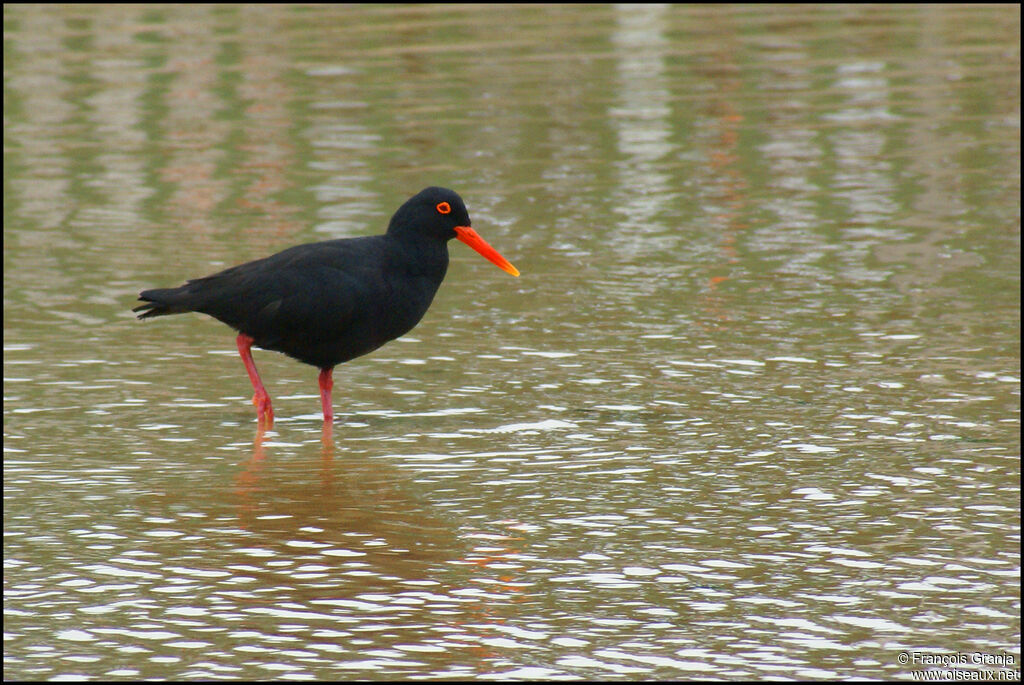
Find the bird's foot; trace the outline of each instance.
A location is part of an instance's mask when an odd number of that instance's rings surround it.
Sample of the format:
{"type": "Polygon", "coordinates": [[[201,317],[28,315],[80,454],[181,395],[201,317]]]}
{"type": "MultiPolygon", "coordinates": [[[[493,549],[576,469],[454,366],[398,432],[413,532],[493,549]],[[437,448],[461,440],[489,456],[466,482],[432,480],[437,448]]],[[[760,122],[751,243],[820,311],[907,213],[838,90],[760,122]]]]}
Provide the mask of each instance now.
{"type": "Polygon", "coordinates": [[[252,403],[257,407],[258,415],[258,421],[261,425],[265,424],[267,428],[272,426],[274,417],[270,396],[264,392],[264,394],[256,393],[253,398],[252,403]]]}

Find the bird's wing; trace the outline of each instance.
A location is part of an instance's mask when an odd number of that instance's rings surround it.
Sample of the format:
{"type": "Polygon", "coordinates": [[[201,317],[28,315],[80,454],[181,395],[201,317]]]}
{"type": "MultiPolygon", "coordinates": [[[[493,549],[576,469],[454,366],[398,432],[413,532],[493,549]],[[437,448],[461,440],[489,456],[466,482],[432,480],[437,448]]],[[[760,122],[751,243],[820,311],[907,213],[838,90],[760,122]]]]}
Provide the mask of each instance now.
{"type": "Polygon", "coordinates": [[[196,303],[193,309],[210,315],[255,338],[261,346],[273,347],[282,336],[316,338],[334,335],[352,325],[365,311],[365,303],[380,300],[378,290],[386,286],[380,275],[379,261],[371,259],[367,253],[374,245],[357,239],[317,243],[315,251],[308,246],[298,246],[264,259],[233,267],[208,277],[188,282],[185,288],[194,292],[196,303]]]}

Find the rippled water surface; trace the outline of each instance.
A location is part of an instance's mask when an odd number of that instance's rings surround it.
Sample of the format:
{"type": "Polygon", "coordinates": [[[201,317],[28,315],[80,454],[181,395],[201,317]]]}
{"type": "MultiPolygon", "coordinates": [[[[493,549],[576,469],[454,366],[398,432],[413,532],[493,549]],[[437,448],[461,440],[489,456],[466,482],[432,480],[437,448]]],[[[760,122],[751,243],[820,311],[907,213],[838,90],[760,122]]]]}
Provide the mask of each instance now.
{"type": "Polygon", "coordinates": [[[902,662],[900,653],[990,655],[1003,661],[961,668],[1020,672],[1020,8],[1013,6],[127,6],[4,6],[4,505],[5,678],[444,679],[908,678],[923,665],[902,662]],[[267,351],[255,354],[279,416],[271,431],[260,432],[231,330],[198,314],[139,322],[129,313],[139,289],[168,286],[302,242],[380,232],[402,200],[427,185],[449,185],[465,197],[476,229],[523,271],[515,280],[455,242],[448,277],[425,320],[407,337],[335,370],[335,424],[322,428],[315,370],[267,351]]]}

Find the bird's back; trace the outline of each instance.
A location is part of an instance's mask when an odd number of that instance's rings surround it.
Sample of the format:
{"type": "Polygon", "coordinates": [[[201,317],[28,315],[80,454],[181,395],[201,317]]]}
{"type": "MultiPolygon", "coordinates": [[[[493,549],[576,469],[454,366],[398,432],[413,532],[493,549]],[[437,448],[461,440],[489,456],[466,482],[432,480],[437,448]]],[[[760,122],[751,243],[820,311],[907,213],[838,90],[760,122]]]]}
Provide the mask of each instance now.
{"type": "Polygon", "coordinates": [[[207,277],[191,280],[179,288],[146,290],[139,297],[147,301],[139,318],[190,311],[205,313],[252,337],[258,346],[283,353],[321,368],[328,368],[371,351],[410,330],[424,315],[445,275],[448,261],[447,245],[441,241],[410,241],[384,235],[326,241],[296,246],[273,255],[230,268],[207,277]]]}

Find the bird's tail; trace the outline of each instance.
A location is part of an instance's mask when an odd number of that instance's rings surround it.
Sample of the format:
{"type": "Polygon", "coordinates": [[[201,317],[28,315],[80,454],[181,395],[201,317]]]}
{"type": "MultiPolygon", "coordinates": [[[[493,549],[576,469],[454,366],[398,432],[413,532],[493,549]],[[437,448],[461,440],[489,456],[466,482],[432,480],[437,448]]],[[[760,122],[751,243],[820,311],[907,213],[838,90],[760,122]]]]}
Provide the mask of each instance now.
{"type": "Polygon", "coordinates": [[[183,288],[171,288],[167,289],[152,289],[141,292],[138,299],[145,303],[134,308],[132,312],[140,312],[137,317],[140,319],[186,312],[193,310],[181,302],[183,288]]]}

